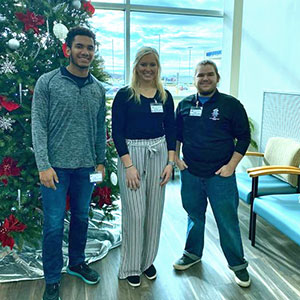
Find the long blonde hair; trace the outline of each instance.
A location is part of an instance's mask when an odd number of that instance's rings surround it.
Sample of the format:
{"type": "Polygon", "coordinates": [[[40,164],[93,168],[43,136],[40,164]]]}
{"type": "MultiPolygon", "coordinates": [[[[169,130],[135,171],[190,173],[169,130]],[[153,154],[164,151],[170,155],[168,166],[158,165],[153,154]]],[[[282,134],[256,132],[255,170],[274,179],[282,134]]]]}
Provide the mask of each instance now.
{"type": "Polygon", "coordinates": [[[144,56],[149,54],[153,54],[155,58],[157,63],[158,69],[157,75],[154,81],[155,86],[157,89],[160,97],[163,103],[165,102],[167,98],[167,94],[163,87],[163,85],[160,77],[161,75],[161,66],[159,60],[159,55],[155,48],[149,47],[142,47],[137,51],[135,59],[133,65],[132,78],[129,87],[131,91],[131,95],[130,99],[133,98],[136,102],[140,103],[140,94],[139,90],[140,86],[139,78],[136,70],[137,66],[140,61],[144,56]]]}

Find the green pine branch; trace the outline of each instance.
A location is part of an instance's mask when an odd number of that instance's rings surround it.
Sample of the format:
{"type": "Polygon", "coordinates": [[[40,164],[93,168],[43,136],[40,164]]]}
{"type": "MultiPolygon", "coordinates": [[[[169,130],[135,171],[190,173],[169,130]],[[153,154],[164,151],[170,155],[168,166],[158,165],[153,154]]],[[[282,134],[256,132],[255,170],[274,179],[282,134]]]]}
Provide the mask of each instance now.
{"type": "MultiPolygon", "coordinates": [[[[17,249],[21,249],[25,243],[36,246],[41,242],[42,222],[43,222],[39,180],[32,147],[31,128],[31,112],[32,94],[37,79],[43,74],[52,70],[68,64],[68,60],[64,56],[62,50],[62,42],[53,35],[53,27],[55,22],[60,22],[69,28],[79,25],[90,27],[88,14],[83,10],[72,7],[72,0],[65,1],[61,0],[14,0],[10,1],[1,1],[0,15],[5,17],[4,21],[0,22],[0,73],[2,71],[0,85],[0,96],[6,96],[7,100],[22,105],[17,110],[7,111],[3,106],[0,110],[0,117],[10,118],[15,121],[12,125],[12,130],[6,130],[0,127],[0,165],[5,157],[9,157],[18,162],[17,166],[21,169],[21,176],[0,176],[0,227],[10,214],[14,214],[18,220],[28,226],[24,232],[13,232],[9,234],[15,239],[17,249]],[[40,31],[38,35],[31,29],[25,32],[23,23],[14,16],[16,12],[26,13],[27,10],[44,17],[45,23],[38,27],[40,31]],[[16,68],[17,72],[4,72],[1,67],[6,59],[16,68]],[[7,44],[12,37],[20,41],[20,47],[16,50],[10,49],[7,44]],[[18,201],[18,190],[21,190],[21,201],[18,201]],[[22,88],[22,95],[20,95],[20,83],[22,88]]],[[[100,185],[111,188],[111,198],[113,202],[111,206],[105,205],[102,210],[105,218],[111,219],[114,211],[117,207],[114,202],[119,196],[119,186],[113,186],[109,179],[112,172],[116,173],[116,162],[117,154],[112,142],[107,151],[107,173],[105,181],[100,185]]],[[[91,68],[92,74],[102,82],[108,81],[109,76],[104,70],[104,60],[97,54],[91,68]]],[[[111,130],[110,117],[107,121],[109,135],[111,130]]],[[[93,203],[97,205],[97,201],[93,199],[93,203]]]]}

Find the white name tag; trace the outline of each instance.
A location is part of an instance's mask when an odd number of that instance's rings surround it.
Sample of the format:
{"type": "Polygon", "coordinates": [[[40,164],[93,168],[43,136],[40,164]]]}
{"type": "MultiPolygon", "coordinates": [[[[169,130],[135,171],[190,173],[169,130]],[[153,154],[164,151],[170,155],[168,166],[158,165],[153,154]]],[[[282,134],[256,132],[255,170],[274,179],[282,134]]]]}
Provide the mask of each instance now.
{"type": "Polygon", "coordinates": [[[188,115],[196,117],[201,117],[202,113],[203,107],[191,107],[190,112],[190,114],[188,115]]]}
{"type": "Polygon", "coordinates": [[[163,105],[160,103],[152,103],[150,104],[151,112],[152,113],[163,113],[163,105]]]}
{"type": "Polygon", "coordinates": [[[90,178],[90,182],[92,183],[97,182],[101,182],[102,180],[102,174],[101,172],[97,173],[99,172],[94,172],[89,174],[90,178]]]}

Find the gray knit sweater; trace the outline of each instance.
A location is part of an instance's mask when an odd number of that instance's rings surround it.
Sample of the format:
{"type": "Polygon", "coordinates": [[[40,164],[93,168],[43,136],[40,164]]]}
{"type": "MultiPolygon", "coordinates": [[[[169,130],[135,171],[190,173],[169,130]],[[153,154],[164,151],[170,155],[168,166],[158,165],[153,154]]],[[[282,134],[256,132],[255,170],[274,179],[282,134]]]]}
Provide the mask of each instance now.
{"type": "Polygon", "coordinates": [[[37,165],[39,171],[45,170],[51,167],[66,168],[70,168],[93,167],[100,163],[104,163],[105,157],[106,138],[105,119],[105,91],[102,85],[95,77],[91,76],[89,78],[82,88],[79,88],[75,81],[68,77],[61,74],[60,68],[40,76],[35,87],[32,106],[32,135],[34,151],[37,165]]]}

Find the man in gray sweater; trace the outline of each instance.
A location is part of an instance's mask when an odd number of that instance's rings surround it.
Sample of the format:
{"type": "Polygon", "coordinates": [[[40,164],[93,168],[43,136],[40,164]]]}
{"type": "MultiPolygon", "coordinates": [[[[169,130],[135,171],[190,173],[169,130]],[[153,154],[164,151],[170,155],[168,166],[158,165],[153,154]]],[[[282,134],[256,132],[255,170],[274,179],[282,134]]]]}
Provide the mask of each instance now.
{"type": "Polygon", "coordinates": [[[106,140],[105,117],[105,92],[100,82],[90,74],[89,69],[94,57],[95,47],[95,34],[86,28],[76,27],[70,30],[66,40],[69,59],[69,65],[42,75],[37,82],[35,87],[32,108],[32,134],[35,156],[40,178],[44,215],[43,238],[43,265],[46,284],[43,300],[59,300],[59,288],[63,263],[62,245],[67,193],[70,197],[70,206],[71,216],[69,236],[69,265],[67,269],[68,273],[79,277],[88,284],[95,284],[100,281],[100,276],[85,263],[85,249],[87,237],[89,207],[94,184],[103,180],[105,173],[104,165],[106,140]]]}

